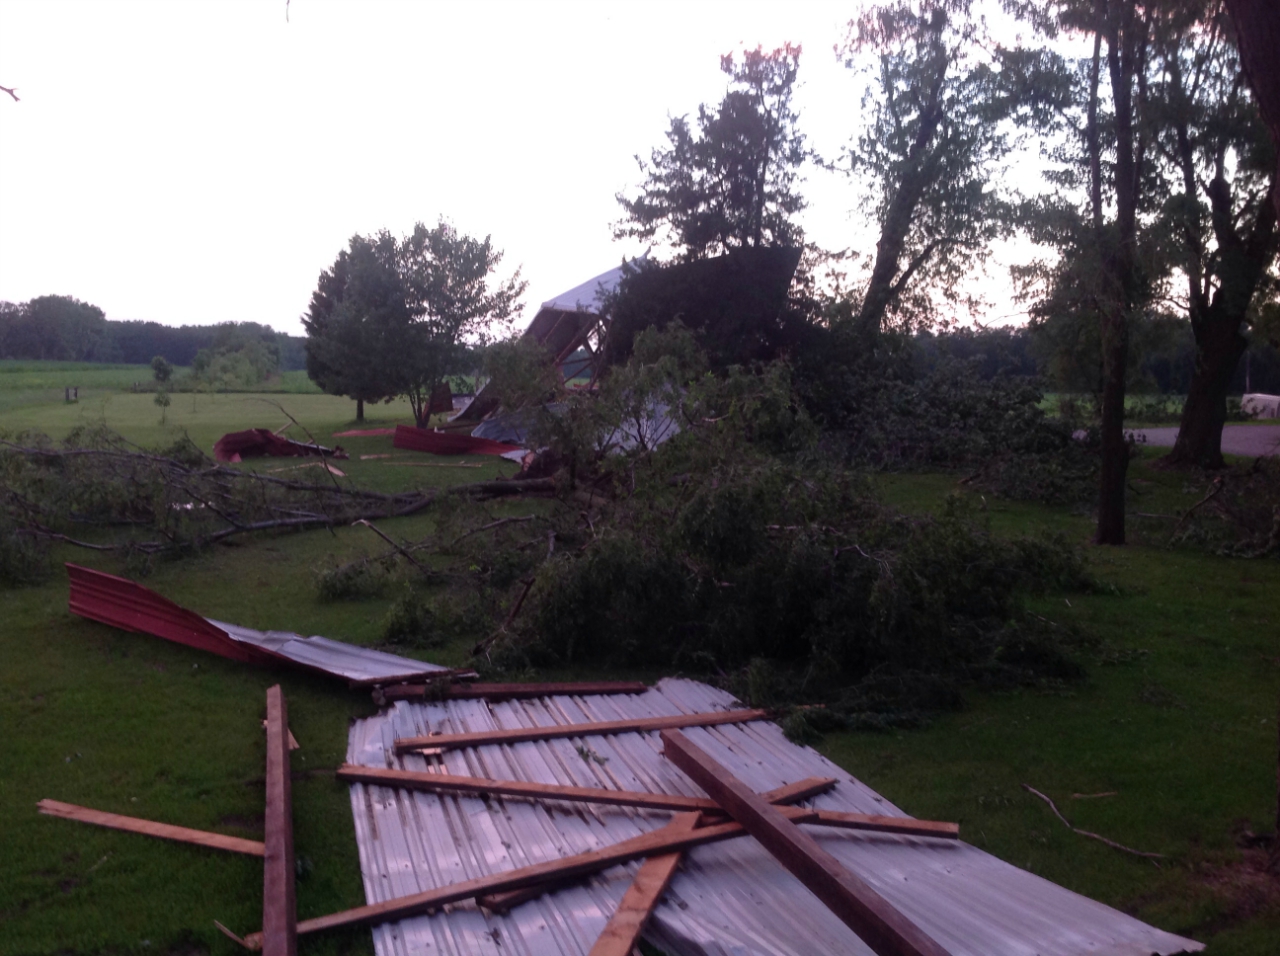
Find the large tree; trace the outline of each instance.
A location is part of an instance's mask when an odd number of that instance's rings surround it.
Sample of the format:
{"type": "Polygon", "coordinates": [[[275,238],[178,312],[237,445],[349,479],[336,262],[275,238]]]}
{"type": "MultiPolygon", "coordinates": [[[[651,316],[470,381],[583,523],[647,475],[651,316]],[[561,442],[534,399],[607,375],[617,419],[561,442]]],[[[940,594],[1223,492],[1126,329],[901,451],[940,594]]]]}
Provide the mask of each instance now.
{"type": "Polygon", "coordinates": [[[482,241],[461,233],[442,218],[433,229],[418,223],[412,233],[400,242],[399,264],[410,321],[410,346],[391,361],[419,424],[426,426],[432,391],[449,376],[471,370],[475,350],[503,336],[520,307],[520,298],[527,287],[518,270],[506,280],[496,282],[493,274],[503,257],[487,235],[482,241]]]}
{"type": "Polygon", "coordinates": [[[1274,195],[1277,189],[1275,150],[1245,86],[1229,24],[1220,2],[1191,1],[1170,5],[1154,23],[1159,72],[1152,84],[1154,138],[1172,187],[1163,218],[1180,249],[1177,259],[1186,280],[1187,309],[1196,343],[1195,364],[1176,443],[1165,462],[1215,468],[1222,467],[1221,438],[1226,412],[1226,394],[1248,341],[1244,333],[1253,315],[1252,307],[1275,256],[1277,239],[1274,195]]]}
{"type": "Polygon", "coordinates": [[[1040,274],[1045,280],[1041,309],[1063,304],[1097,323],[1100,347],[1101,461],[1096,543],[1117,545],[1125,543],[1125,497],[1129,447],[1122,428],[1132,325],[1150,305],[1156,276],[1149,253],[1152,194],[1149,75],[1153,22],[1162,0],[1059,0],[1021,4],[1023,14],[1051,37],[1064,33],[1089,40],[1092,53],[1081,61],[1063,64],[1060,73],[1071,82],[1074,94],[1046,118],[1046,153],[1054,168],[1047,174],[1054,189],[1034,203],[1025,220],[1033,238],[1056,249],[1057,261],[1040,274]]]}
{"type": "Polygon", "coordinates": [[[395,352],[408,346],[409,313],[398,263],[398,245],[395,238],[385,231],[369,237],[353,236],[347,249],[340,252],[332,267],[322,273],[302,323],[307,334],[306,357],[308,375],[326,392],[356,399],[358,421],[364,420],[364,403],[389,400],[402,392],[404,383],[396,378],[395,352]]]}
{"type": "Polygon", "coordinates": [[[635,198],[617,195],[626,215],[615,227],[616,237],[658,238],[676,248],[683,259],[692,260],[728,253],[738,248],[800,245],[803,235],[794,218],[806,205],[797,189],[801,166],[808,155],[791,100],[802,48],[788,44],[767,53],[761,48],[745,52],[740,62],[732,54],[721,57],[721,68],[729,77],[729,88],[718,107],[699,106],[694,126],[686,116],[671,118],[667,146],[652,150],[649,160],[636,159],[646,178],[635,198]]]}
{"type": "Polygon", "coordinates": [[[1012,119],[1060,93],[1060,82],[1040,69],[1035,56],[1002,48],[987,37],[980,19],[971,15],[969,0],[924,0],[875,6],[849,24],[848,35],[839,52],[850,68],[863,66],[867,52],[874,55],[871,81],[863,100],[864,128],[846,152],[843,168],[867,187],[865,207],[880,228],[873,265],[857,311],[858,326],[871,335],[896,318],[900,323],[930,311],[929,294],[942,289],[952,293],[983,259],[1004,225],[1003,204],[996,188],[998,165],[1014,143],[1012,119]]]}
{"type": "Polygon", "coordinates": [[[411,234],[398,240],[385,230],[369,237],[356,236],[320,278],[306,316],[308,373],[326,391],[357,399],[357,419],[363,419],[363,402],[407,396],[418,424],[426,426],[432,390],[452,375],[466,370],[472,348],[488,343],[511,323],[526,285],[518,274],[497,283],[492,275],[502,258],[487,236],[483,241],[462,234],[442,219],[433,229],[419,223],[411,234]]]}
{"type": "Polygon", "coordinates": [[[9,303],[0,304],[0,357],[76,361],[104,361],[117,359],[118,355],[111,338],[104,312],[98,307],[69,296],[45,295],[16,306],[9,303]]]}

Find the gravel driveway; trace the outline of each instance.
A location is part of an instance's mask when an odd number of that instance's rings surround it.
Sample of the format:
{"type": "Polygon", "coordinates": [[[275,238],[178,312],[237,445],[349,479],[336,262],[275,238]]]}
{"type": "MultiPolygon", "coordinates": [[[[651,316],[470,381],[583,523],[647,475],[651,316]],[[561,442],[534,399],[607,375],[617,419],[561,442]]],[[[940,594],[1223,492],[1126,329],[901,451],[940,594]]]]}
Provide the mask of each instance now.
{"type": "MultiPolygon", "coordinates": [[[[1228,425],[1224,426],[1222,438],[1222,453],[1249,457],[1272,456],[1280,455],[1280,425],[1228,425]]],[[[1160,427],[1156,428],[1125,430],[1137,436],[1144,436],[1148,445],[1159,447],[1173,447],[1178,431],[1178,427],[1160,427]]]]}

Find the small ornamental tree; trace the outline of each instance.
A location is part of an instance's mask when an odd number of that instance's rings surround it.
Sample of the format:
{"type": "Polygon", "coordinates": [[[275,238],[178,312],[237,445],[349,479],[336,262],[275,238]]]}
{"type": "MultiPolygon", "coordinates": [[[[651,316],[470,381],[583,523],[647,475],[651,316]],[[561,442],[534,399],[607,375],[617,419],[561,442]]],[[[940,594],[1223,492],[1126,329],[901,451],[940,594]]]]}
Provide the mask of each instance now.
{"type": "Polygon", "coordinates": [[[152,358],[151,364],[154,380],[162,386],[167,384],[170,380],[172,376],[172,365],[162,356],[158,355],[152,358]]]}

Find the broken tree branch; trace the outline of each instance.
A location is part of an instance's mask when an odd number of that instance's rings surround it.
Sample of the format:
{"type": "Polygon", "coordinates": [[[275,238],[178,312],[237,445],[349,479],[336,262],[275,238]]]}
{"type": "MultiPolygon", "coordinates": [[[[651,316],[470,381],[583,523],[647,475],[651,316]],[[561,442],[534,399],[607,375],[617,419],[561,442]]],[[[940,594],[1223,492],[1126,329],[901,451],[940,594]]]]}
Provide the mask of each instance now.
{"type": "Polygon", "coordinates": [[[1075,827],[1062,815],[1053,800],[1043,793],[1024,783],[1022,788],[1047,803],[1057,818],[1069,829],[1076,833],[1099,841],[1118,850],[1141,857],[1151,859],[1163,859],[1165,854],[1140,851],[1120,844],[1098,834],[1075,827]]]}

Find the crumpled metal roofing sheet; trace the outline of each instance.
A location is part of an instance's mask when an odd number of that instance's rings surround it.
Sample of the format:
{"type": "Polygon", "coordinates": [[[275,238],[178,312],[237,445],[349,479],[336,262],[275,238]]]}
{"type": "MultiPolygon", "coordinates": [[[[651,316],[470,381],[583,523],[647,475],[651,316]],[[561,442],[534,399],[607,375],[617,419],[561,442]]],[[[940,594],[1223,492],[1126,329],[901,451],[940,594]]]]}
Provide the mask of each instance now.
{"type": "MultiPolygon", "coordinates": [[[[1200,950],[1201,944],[1169,934],[956,841],[811,828],[819,842],[955,956],[1143,956],[1200,950]]],[[[693,681],[666,678],[646,694],[548,698],[492,704],[482,701],[404,702],[351,726],[347,760],[355,764],[566,784],[704,795],[665,758],[657,735],[636,733],[480,747],[436,755],[394,754],[396,737],[723,710],[741,706],[729,694],[693,681]]],[[[671,818],[668,813],[627,808],[414,792],[353,783],[351,797],[367,902],[378,902],[454,882],[595,849],[661,826],[671,818]]],[[[871,954],[871,950],[751,838],[744,837],[691,850],[646,930],[646,939],[673,956],[746,956],[750,954],[871,954]]],[[[588,953],[639,866],[631,863],[524,904],[499,917],[468,903],[372,929],[377,956],[588,953]]],[[[837,787],[811,802],[816,808],[897,815],[902,811],[811,749],[790,743],[775,724],[762,722],[687,729],[687,735],[758,792],[811,776],[836,777],[837,787]]]]}
{"type": "Polygon", "coordinates": [[[126,630],[167,639],[236,660],[261,665],[288,663],[351,681],[390,680],[449,671],[445,667],[321,637],[305,637],[291,632],[261,631],[204,618],[127,579],[70,563],[66,564],[70,580],[69,608],[77,615],[126,630]]]}

